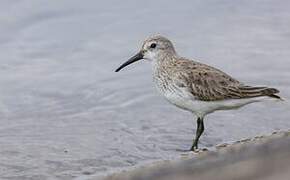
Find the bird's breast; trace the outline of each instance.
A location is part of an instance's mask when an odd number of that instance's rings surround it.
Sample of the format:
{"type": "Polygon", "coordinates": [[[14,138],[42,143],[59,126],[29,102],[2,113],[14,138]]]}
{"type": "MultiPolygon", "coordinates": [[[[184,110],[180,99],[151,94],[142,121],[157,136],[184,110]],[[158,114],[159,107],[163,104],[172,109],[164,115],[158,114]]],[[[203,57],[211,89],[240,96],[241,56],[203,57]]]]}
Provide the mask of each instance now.
{"type": "Polygon", "coordinates": [[[182,87],[178,86],[175,81],[166,75],[162,74],[155,74],[153,77],[153,78],[155,85],[156,88],[162,96],[163,96],[171,103],[175,105],[180,108],[187,110],[191,110],[192,103],[193,99],[192,96],[190,96],[186,90],[186,87],[182,87]]]}

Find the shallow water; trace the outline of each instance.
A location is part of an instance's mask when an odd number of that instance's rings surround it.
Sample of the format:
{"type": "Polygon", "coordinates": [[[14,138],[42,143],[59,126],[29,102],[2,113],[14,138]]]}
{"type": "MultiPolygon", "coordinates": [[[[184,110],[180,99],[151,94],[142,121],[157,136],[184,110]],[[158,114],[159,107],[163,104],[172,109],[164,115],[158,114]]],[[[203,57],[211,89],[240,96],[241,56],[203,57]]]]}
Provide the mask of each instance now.
{"type": "Polygon", "coordinates": [[[7,1],[1,1],[0,12],[0,120],[0,179],[24,180],[29,179],[87,179],[107,174],[125,168],[130,168],[147,162],[177,158],[181,154],[175,149],[186,149],[190,147],[196,126],[194,118],[190,113],[180,110],[166,102],[154,89],[151,79],[150,63],[139,62],[118,73],[113,72],[118,66],[138,50],[143,39],[152,34],[160,33],[172,39],[179,54],[196,59],[219,68],[236,78],[250,85],[265,85],[278,88],[286,101],[275,103],[271,102],[252,104],[238,111],[218,112],[207,117],[205,122],[206,130],[201,140],[201,146],[210,148],[218,144],[256,135],[270,133],[275,130],[285,130],[290,128],[290,105],[286,99],[290,99],[290,10],[290,3],[285,1],[218,1],[188,1],[181,4],[177,2],[159,1],[117,1],[108,0],[102,3],[93,0],[84,2],[67,0],[55,2],[49,1],[7,1]]]}

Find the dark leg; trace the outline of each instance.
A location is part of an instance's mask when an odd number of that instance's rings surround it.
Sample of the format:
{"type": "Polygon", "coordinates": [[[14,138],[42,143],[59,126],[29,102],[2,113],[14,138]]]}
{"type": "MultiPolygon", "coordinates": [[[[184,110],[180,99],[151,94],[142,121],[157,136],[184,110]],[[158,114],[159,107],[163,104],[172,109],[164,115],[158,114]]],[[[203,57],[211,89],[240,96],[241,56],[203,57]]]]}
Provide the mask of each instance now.
{"type": "Polygon", "coordinates": [[[196,136],[193,142],[193,144],[190,150],[193,151],[196,149],[198,149],[198,142],[200,137],[204,131],[204,127],[203,118],[198,117],[197,121],[197,125],[196,136]]]}

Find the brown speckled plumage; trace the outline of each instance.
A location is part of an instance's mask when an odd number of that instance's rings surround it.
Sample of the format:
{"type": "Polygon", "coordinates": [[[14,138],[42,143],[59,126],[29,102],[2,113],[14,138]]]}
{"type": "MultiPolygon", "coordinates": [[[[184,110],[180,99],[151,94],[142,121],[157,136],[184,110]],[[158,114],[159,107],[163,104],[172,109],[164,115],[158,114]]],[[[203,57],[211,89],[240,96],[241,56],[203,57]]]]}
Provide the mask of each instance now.
{"type": "Polygon", "coordinates": [[[176,85],[180,87],[186,87],[192,94],[195,98],[200,100],[207,101],[212,101],[230,99],[250,98],[254,97],[263,96],[270,96],[279,92],[277,89],[264,87],[257,87],[247,86],[223,72],[217,69],[207,65],[197,62],[183,58],[177,58],[179,59],[174,59],[168,63],[162,65],[162,63],[159,71],[167,71],[166,76],[176,79],[175,80],[176,85]]]}

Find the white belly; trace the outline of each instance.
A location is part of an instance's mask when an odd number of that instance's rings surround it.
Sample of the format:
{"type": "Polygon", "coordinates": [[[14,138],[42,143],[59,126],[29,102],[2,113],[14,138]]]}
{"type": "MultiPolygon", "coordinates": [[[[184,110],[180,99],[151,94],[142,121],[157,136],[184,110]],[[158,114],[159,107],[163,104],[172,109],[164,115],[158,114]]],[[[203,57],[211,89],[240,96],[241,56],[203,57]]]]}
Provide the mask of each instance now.
{"type": "Polygon", "coordinates": [[[195,114],[196,116],[200,117],[204,117],[204,116],[217,110],[225,110],[236,109],[248,104],[261,101],[265,99],[270,99],[267,97],[260,97],[244,99],[233,99],[214,101],[203,101],[195,99],[194,97],[183,89],[180,90],[180,91],[172,93],[171,91],[166,91],[162,93],[169,102],[177,106],[178,107],[191,112],[195,114]]]}

